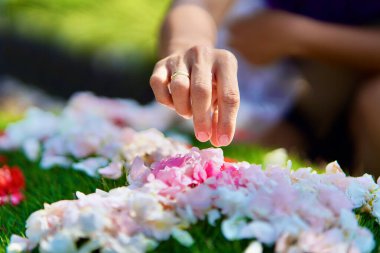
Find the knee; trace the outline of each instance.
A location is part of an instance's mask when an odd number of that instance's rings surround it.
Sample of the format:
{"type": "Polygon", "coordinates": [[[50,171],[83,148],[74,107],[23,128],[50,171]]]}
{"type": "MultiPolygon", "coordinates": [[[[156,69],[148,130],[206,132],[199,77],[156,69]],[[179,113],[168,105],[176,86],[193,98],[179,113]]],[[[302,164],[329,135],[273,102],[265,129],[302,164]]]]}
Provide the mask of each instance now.
{"type": "Polygon", "coordinates": [[[363,123],[368,123],[372,121],[377,119],[380,115],[380,74],[374,78],[372,78],[363,84],[358,90],[354,100],[354,110],[358,117],[364,121],[363,123]]]}

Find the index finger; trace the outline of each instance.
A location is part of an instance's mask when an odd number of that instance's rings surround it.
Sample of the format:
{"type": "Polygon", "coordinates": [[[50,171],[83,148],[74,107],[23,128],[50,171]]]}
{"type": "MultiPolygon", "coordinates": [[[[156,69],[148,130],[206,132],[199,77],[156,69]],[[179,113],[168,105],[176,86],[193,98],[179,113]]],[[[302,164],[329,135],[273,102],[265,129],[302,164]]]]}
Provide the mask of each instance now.
{"type": "Polygon", "coordinates": [[[218,98],[218,112],[217,135],[218,146],[225,146],[229,144],[232,140],[235,132],[237,115],[239,107],[240,101],[240,97],[238,85],[237,74],[237,60],[233,54],[225,50],[220,50],[220,54],[215,63],[216,71],[217,94],[218,98]]]}

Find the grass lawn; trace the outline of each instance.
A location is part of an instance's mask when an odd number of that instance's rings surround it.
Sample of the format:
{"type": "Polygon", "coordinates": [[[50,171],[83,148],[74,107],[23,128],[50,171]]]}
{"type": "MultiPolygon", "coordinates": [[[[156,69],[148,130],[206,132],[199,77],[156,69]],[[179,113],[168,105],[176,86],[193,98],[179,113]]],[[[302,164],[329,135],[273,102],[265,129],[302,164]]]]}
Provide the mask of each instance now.
{"type": "Polygon", "coordinates": [[[157,35],[161,21],[171,1],[167,0],[141,0],[137,1],[129,0],[110,0],[104,1],[82,0],[6,0],[0,2],[0,30],[13,32],[27,38],[46,43],[54,44],[69,52],[91,54],[96,53],[100,56],[109,54],[113,56],[133,54],[137,52],[143,57],[153,57],[156,49],[157,35]]]}

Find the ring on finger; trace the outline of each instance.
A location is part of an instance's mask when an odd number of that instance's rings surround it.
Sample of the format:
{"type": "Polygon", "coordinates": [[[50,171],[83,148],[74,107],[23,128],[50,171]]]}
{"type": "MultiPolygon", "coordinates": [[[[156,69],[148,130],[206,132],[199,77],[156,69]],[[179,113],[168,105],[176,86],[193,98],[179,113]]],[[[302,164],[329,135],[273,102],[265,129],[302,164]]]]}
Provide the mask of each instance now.
{"type": "Polygon", "coordinates": [[[189,73],[182,71],[176,71],[171,75],[171,79],[175,78],[177,76],[181,76],[179,75],[186,76],[188,78],[190,77],[189,73]]]}

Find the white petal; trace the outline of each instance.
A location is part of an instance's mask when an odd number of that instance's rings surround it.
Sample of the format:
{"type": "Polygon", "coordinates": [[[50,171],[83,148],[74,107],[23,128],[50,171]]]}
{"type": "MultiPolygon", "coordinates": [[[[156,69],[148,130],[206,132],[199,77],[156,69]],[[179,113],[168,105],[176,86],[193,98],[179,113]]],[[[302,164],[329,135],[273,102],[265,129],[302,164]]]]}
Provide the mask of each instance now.
{"type": "Polygon", "coordinates": [[[172,229],[172,234],[171,234],[173,238],[177,240],[180,244],[186,247],[189,247],[193,245],[194,243],[194,241],[191,235],[186,231],[180,229],[176,227],[172,229]]]}
{"type": "Polygon", "coordinates": [[[73,164],[73,168],[76,170],[82,171],[86,173],[88,175],[94,177],[98,175],[98,169],[103,167],[107,165],[108,164],[108,160],[102,157],[96,157],[92,158],[88,158],[81,161],[77,163],[73,164]]]}
{"type": "Polygon", "coordinates": [[[264,157],[264,164],[267,166],[287,166],[288,156],[286,149],[282,148],[280,148],[267,153],[264,157]]]}
{"type": "Polygon", "coordinates": [[[65,232],[61,232],[49,237],[45,240],[41,241],[40,246],[40,252],[43,253],[72,253],[77,252],[75,244],[69,233],[65,232]]]}
{"type": "Polygon", "coordinates": [[[31,161],[36,161],[38,158],[40,150],[40,144],[38,140],[36,139],[28,138],[30,139],[25,140],[23,144],[23,150],[27,158],[31,161]]]}
{"type": "Polygon", "coordinates": [[[109,165],[98,170],[99,174],[106,178],[115,179],[117,179],[121,177],[123,172],[122,173],[122,169],[123,165],[122,162],[113,162],[109,164],[109,165]]]}
{"type": "Polygon", "coordinates": [[[41,168],[45,169],[49,169],[56,166],[63,168],[69,168],[72,164],[73,163],[72,160],[67,157],[63,156],[49,156],[45,155],[47,156],[43,156],[40,163],[41,168]]]}
{"type": "Polygon", "coordinates": [[[10,239],[10,243],[7,248],[7,253],[14,253],[25,252],[32,249],[32,248],[30,245],[31,242],[27,239],[16,235],[12,235],[10,239]]]}
{"type": "Polygon", "coordinates": [[[326,167],[326,174],[334,174],[343,173],[343,171],[337,161],[336,161],[329,163],[326,167]]]}
{"type": "Polygon", "coordinates": [[[218,220],[221,216],[220,212],[218,210],[214,209],[211,210],[207,213],[208,223],[213,226],[217,225],[215,224],[216,220],[218,220]]]}
{"type": "Polygon", "coordinates": [[[255,242],[251,242],[247,248],[245,249],[244,253],[262,253],[263,251],[263,247],[261,243],[257,241],[253,241],[255,242]]]}
{"type": "Polygon", "coordinates": [[[222,227],[221,227],[224,237],[229,240],[233,240],[240,239],[240,234],[241,230],[246,224],[245,220],[239,217],[234,217],[227,219],[222,222],[222,227]]]}

